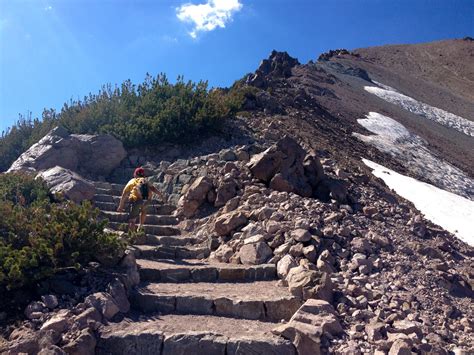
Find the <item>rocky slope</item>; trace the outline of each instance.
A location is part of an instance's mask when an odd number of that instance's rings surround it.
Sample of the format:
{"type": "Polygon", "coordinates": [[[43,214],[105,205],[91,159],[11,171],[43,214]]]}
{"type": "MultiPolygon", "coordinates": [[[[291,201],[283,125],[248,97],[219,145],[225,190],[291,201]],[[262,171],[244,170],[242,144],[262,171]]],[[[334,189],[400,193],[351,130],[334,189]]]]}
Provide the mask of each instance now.
{"type": "MultiPolygon", "coordinates": [[[[473,54],[474,42],[467,39],[422,45],[373,48],[354,51],[338,50],[322,55],[316,63],[301,64],[286,53],[275,52],[241,82],[254,88],[247,98],[244,111],[226,129],[223,136],[207,140],[198,147],[179,148],[169,146],[131,152],[107,179],[122,186],[96,181],[94,203],[110,221],[110,226],[119,229],[125,215],[114,212],[121,189],[137,165],[144,165],[153,182],[169,195],[170,206],[152,206],[144,235],[133,248],[142,282],[129,292],[132,311],[113,314],[101,323],[91,321],[87,336],[93,335],[97,353],[217,353],[288,353],[467,354],[473,350],[474,248],[426,219],[410,202],[396,195],[360,160],[365,157],[392,169],[472,199],[474,138],[470,134],[473,100],[469,93],[474,79],[471,65],[462,66],[473,54]]],[[[77,330],[76,313],[67,326],[77,330]]],[[[59,352],[60,339],[51,347],[59,352]]],[[[53,317],[45,312],[45,322],[53,317]]]]}

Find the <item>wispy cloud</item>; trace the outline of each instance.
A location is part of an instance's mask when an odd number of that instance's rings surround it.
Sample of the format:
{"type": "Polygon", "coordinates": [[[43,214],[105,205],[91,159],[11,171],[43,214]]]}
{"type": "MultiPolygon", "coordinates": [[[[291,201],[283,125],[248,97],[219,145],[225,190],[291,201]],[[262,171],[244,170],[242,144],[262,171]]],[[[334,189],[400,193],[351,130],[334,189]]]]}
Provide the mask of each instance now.
{"type": "Polygon", "coordinates": [[[243,6],[240,0],[207,0],[206,4],[197,4],[197,5],[188,3],[181,6],[176,9],[178,19],[181,21],[193,24],[193,29],[189,33],[192,38],[196,38],[199,32],[212,31],[218,27],[225,28],[225,25],[231,20],[234,13],[240,11],[243,6]]]}
{"type": "Polygon", "coordinates": [[[50,5],[47,6],[43,8],[45,9],[43,10],[48,11],[50,11],[54,8],[50,5]]]}
{"type": "Polygon", "coordinates": [[[163,42],[172,43],[178,43],[178,38],[168,35],[164,35],[160,37],[163,42]]]}

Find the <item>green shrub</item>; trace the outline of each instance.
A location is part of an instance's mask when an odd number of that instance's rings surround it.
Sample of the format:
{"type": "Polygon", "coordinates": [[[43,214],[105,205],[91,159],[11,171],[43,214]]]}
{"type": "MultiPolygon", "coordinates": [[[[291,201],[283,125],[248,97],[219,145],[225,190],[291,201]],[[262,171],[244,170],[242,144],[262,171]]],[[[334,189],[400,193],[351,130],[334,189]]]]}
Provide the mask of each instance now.
{"type": "Polygon", "coordinates": [[[5,171],[18,156],[56,125],[63,125],[72,133],[92,134],[109,133],[121,140],[128,147],[136,147],[148,145],[157,145],[163,142],[182,143],[192,143],[203,135],[219,132],[225,119],[231,118],[241,109],[243,101],[248,93],[242,83],[236,84],[230,90],[218,89],[209,91],[207,82],[201,81],[197,83],[186,81],[180,76],[175,83],[171,84],[163,73],[155,77],[147,75],[143,83],[136,86],[128,79],[119,87],[103,86],[98,94],[90,94],[81,100],[65,103],[59,114],[52,109],[44,111],[41,119],[22,118],[9,130],[0,136],[0,171],[5,171]]]}
{"type": "Polygon", "coordinates": [[[0,293],[24,287],[32,287],[40,281],[66,267],[81,267],[92,261],[99,261],[106,264],[123,254],[126,243],[114,234],[104,233],[103,229],[107,222],[98,219],[98,210],[93,208],[89,202],[78,205],[71,202],[55,203],[49,201],[47,189],[42,181],[34,180],[32,176],[15,174],[2,174],[0,178],[0,241],[0,293]]]}

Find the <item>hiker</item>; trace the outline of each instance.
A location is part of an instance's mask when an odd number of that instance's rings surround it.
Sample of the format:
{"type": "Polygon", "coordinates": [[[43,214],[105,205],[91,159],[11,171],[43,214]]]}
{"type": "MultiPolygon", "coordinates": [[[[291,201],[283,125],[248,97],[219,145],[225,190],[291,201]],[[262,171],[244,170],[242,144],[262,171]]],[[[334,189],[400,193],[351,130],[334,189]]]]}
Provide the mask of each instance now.
{"type": "Polygon", "coordinates": [[[134,170],[134,177],[128,182],[123,191],[117,211],[123,213],[126,200],[129,202],[129,208],[128,223],[129,231],[136,231],[136,220],[139,216],[139,220],[138,231],[142,228],[145,223],[146,217],[146,210],[151,200],[152,193],[158,194],[162,201],[165,201],[163,194],[154,186],[146,180],[144,168],[140,167],[134,170]]]}

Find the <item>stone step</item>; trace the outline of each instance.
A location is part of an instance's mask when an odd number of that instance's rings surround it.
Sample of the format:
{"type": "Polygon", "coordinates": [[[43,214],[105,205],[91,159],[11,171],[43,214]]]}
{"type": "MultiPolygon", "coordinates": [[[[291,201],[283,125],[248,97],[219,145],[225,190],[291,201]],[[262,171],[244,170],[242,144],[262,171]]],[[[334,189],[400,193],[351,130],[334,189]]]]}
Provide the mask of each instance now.
{"type": "Polygon", "coordinates": [[[147,355],[174,355],[178,354],[195,355],[205,354],[210,355],[243,355],[248,354],[271,355],[295,355],[296,351],[292,343],[270,332],[278,323],[262,322],[253,320],[233,319],[214,316],[186,315],[161,315],[159,316],[127,318],[118,323],[112,323],[99,329],[96,355],[130,355],[134,354],[147,355]]]}
{"type": "Polygon", "coordinates": [[[95,181],[93,183],[97,190],[98,189],[113,190],[121,192],[125,186],[125,184],[119,184],[107,182],[95,181]]]}
{"type": "Polygon", "coordinates": [[[93,201],[96,202],[104,202],[115,203],[117,207],[118,205],[120,200],[120,196],[115,196],[108,194],[95,194],[93,197],[93,201]]]}
{"type": "MultiPolygon", "coordinates": [[[[181,231],[177,228],[175,226],[159,225],[153,225],[145,224],[144,226],[143,224],[143,229],[146,234],[150,234],[162,236],[165,236],[180,235],[181,231]]],[[[109,227],[113,229],[120,230],[125,223],[113,222],[109,222],[109,227]]]]}
{"type": "MultiPolygon", "coordinates": [[[[176,208],[174,205],[169,205],[153,204],[147,207],[147,213],[161,215],[171,215],[176,208]]],[[[118,202],[106,202],[94,200],[94,205],[98,208],[103,211],[116,211],[118,206],[119,200],[116,201],[118,202]]]]}
{"type": "Polygon", "coordinates": [[[210,252],[207,247],[197,246],[175,246],[171,245],[167,246],[159,245],[161,246],[141,245],[134,245],[135,255],[137,258],[148,259],[155,259],[153,260],[162,259],[203,259],[209,256],[210,252]]]}
{"type": "Polygon", "coordinates": [[[192,236],[161,236],[150,234],[145,235],[136,240],[134,244],[139,245],[160,246],[179,246],[192,245],[199,244],[201,241],[192,236]]]}
{"type": "Polygon", "coordinates": [[[273,280],[277,279],[276,268],[274,264],[255,265],[255,266],[248,265],[219,263],[210,263],[199,260],[171,260],[167,259],[161,260],[155,260],[137,259],[140,270],[141,281],[174,283],[172,282],[245,282],[256,281],[273,280]]]}
{"type": "MultiPolygon", "coordinates": [[[[169,215],[147,214],[146,220],[146,224],[153,225],[175,225],[179,222],[177,218],[169,215]]],[[[104,217],[106,217],[110,222],[114,222],[125,223],[128,221],[128,213],[124,212],[104,211],[102,213],[104,217]]]]}
{"type": "Polygon", "coordinates": [[[120,197],[122,194],[122,190],[109,189],[101,188],[96,187],[95,193],[99,195],[109,195],[116,196],[120,197]]]}
{"type": "Polygon", "coordinates": [[[277,322],[290,319],[291,317],[302,304],[301,300],[290,294],[287,287],[279,287],[276,281],[257,281],[249,283],[145,283],[140,285],[131,295],[131,300],[134,308],[145,313],[158,312],[164,314],[188,314],[211,315],[226,317],[277,322]]]}

